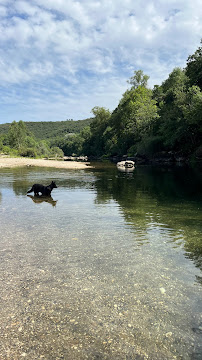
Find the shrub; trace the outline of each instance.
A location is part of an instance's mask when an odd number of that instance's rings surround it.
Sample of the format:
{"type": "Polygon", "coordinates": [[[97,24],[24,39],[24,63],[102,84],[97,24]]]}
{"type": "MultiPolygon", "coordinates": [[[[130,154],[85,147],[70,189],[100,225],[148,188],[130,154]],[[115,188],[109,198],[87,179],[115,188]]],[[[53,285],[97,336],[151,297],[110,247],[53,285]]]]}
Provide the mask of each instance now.
{"type": "Polygon", "coordinates": [[[19,151],[19,155],[25,157],[29,157],[33,158],[37,157],[36,149],[34,148],[24,148],[20,150],[19,151]]]}

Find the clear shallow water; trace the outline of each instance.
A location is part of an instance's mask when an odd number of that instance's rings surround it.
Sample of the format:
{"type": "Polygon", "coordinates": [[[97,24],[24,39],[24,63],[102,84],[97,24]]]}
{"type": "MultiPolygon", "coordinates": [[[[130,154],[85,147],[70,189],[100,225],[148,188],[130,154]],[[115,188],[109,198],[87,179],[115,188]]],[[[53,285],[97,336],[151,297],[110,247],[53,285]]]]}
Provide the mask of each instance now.
{"type": "Polygon", "coordinates": [[[0,170],[0,223],[1,229],[0,252],[0,302],[1,308],[0,359],[110,359],[202,359],[202,270],[201,202],[202,198],[201,185],[201,173],[190,169],[176,168],[177,169],[139,167],[131,174],[119,173],[114,166],[103,168],[97,166],[96,170],[74,171],[36,168],[10,169],[0,170]],[[51,202],[26,196],[26,192],[34,182],[49,184],[54,179],[59,188],[53,190],[51,202]]]}

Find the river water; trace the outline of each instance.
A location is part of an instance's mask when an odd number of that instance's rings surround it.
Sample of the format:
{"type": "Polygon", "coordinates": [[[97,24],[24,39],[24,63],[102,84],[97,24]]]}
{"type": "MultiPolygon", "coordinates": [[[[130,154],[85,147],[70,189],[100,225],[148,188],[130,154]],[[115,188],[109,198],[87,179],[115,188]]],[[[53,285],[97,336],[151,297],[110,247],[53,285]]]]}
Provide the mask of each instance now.
{"type": "Polygon", "coordinates": [[[0,334],[0,359],[43,359],[48,360],[65,359],[69,360],[86,359],[130,360],[135,359],[163,360],[167,359],[202,360],[202,185],[202,174],[200,170],[180,167],[136,167],[132,173],[122,173],[113,165],[97,164],[95,169],[79,170],[67,170],[39,168],[0,169],[0,225],[1,229],[0,250],[0,299],[1,311],[0,334]],[[49,184],[53,179],[59,188],[53,189],[52,198],[41,198],[25,195],[34,182],[49,184]]]}

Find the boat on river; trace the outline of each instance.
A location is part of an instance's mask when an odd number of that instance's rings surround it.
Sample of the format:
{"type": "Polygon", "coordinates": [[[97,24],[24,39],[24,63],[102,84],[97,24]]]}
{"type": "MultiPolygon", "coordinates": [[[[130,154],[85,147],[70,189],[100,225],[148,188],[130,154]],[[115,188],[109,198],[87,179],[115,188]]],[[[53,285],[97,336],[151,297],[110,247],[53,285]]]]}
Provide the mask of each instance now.
{"type": "Polygon", "coordinates": [[[124,160],[126,161],[121,161],[117,163],[117,166],[118,170],[123,171],[133,171],[134,169],[135,162],[131,160],[124,160]]]}
{"type": "Polygon", "coordinates": [[[135,163],[134,161],[130,160],[124,160],[126,161],[121,161],[117,163],[117,167],[132,168],[134,167],[135,163]]]}

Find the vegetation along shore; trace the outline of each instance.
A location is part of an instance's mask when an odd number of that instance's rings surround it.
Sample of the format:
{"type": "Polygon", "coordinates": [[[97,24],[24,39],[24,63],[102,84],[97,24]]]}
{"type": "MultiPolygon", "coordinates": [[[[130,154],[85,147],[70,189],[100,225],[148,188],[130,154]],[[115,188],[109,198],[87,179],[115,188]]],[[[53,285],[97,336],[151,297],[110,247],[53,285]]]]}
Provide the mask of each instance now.
{"type": "Polygon", "coordinates": [[[134,71],[134,75],[128,81],[129,87],[123,95],[116,109],[112,112],[103,107],[96,107],[92,108],[93,118],[77,121],[70,120],[57,122],[25,122],[21,121],[0,125],[0,152],[12,156],[39,158],[63,158],[63,156],[87,156],[91,158],[119,158],[124,155],[146,162],[159,161],[163,162],[172,161],[189,162],[202,160],[202,47],[198,47],[194,54],[189,56],[185,69],[175,68],[161,85],[155,85],[153,89],[149,89],[147,85],[149,76],[145,75],[142,70],[134,71]]]}

